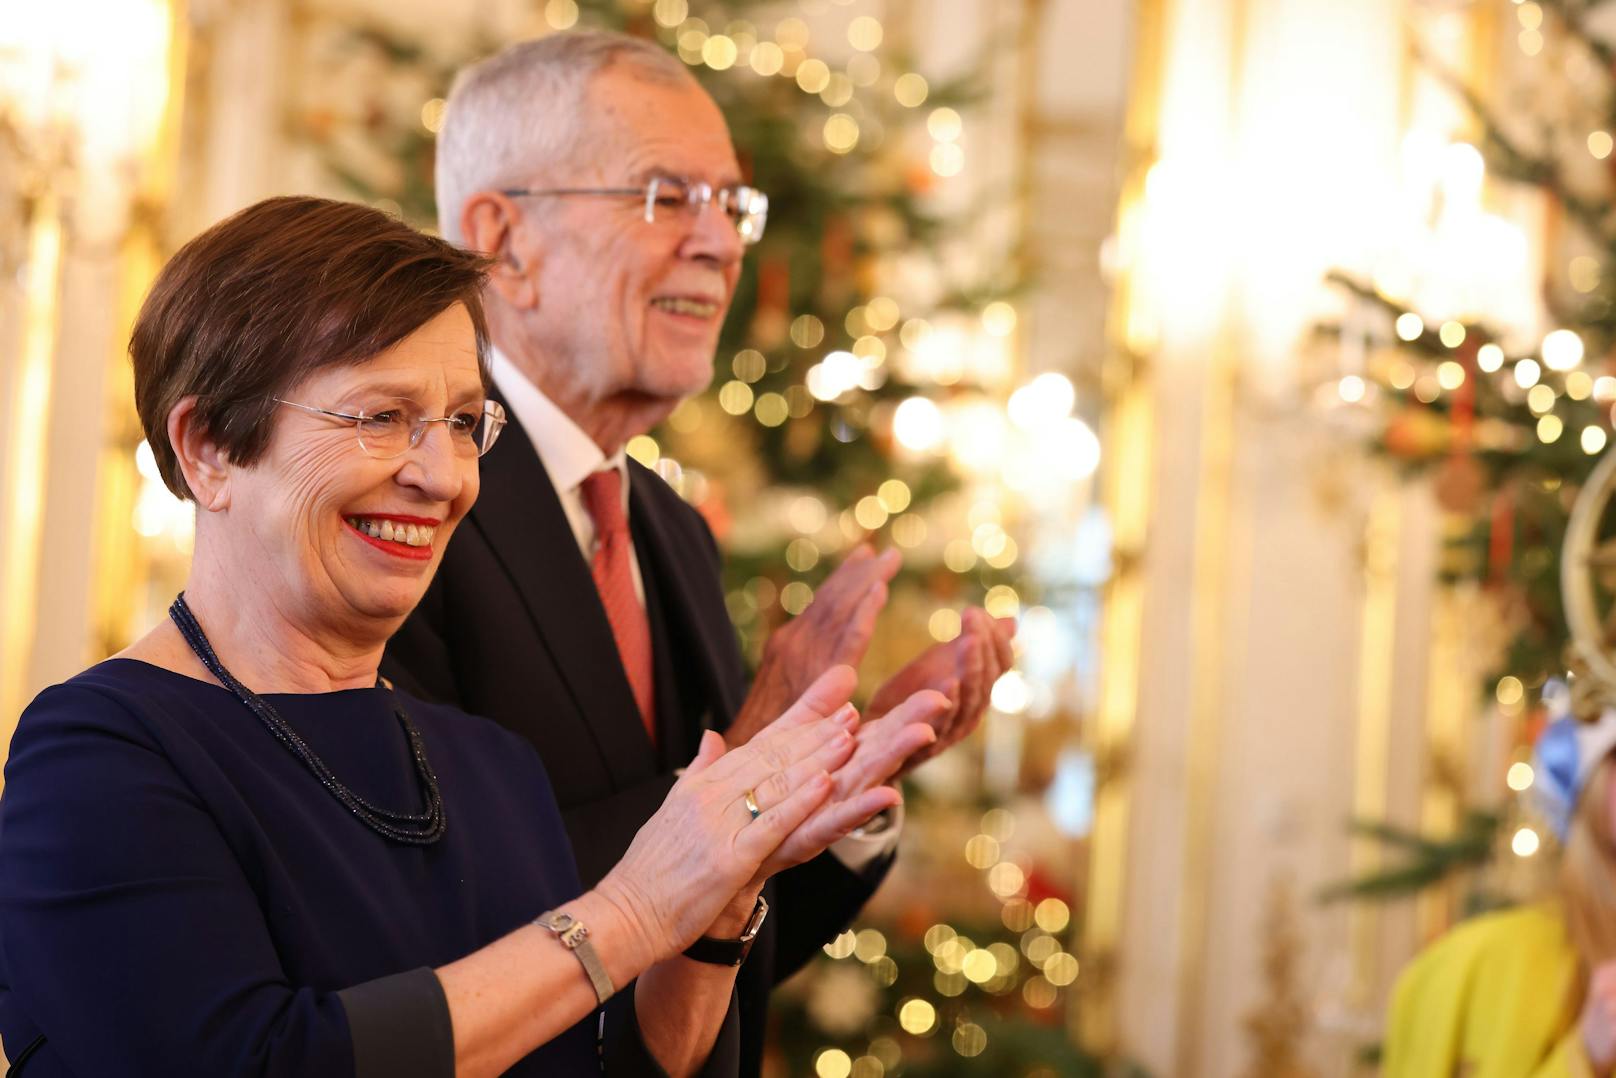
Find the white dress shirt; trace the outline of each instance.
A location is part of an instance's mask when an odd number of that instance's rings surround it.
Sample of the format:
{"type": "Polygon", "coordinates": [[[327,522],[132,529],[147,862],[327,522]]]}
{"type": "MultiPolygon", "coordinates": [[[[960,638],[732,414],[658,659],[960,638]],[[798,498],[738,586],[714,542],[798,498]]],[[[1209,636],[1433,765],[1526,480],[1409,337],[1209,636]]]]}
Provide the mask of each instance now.
{"type": "MultiPolygon", "coordinates": [[[[583,481],[596,471],[616,469],[622,478],[621,493],[626,520],[629,512],[629,479],[624,449],[620,448],[609,458],[586,432],[536,386],[497,348],[490,348],[490,374],[509,411],[526,432],[550,478],[586,563],[592,564],[596,543],[595,524],[585,505],[581,491],[583,481]]],[[[857,872],[896,846],[903,813],[900,805],[885,828],[876,834],[855,833],[837,842],[830,849],[844,865],[857,872]]],[[[630,564],[636,593],[643,605],[646,599],[643,578],[630,536],[630,564]]]]}

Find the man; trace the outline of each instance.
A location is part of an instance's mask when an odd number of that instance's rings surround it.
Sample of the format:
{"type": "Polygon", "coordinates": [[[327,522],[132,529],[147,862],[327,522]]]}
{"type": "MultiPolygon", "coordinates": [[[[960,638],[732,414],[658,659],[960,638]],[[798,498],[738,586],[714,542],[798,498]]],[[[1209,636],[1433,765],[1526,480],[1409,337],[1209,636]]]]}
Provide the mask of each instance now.
{"type": "MultiPolygon", "coordinates": [[[[707,726],[737,746],[779,715],[821,672],[861,661],[899,561],[895,553],[858,549],[823,583],[808,610],[774,634],[750,688],[723,599],[716,545],[703,520],[654,474],[625,457],[623,446],[709,384],[719,331],[733,294],[746,241],[762,229],[761,201],[743,182],[724,117],[679,61],[649,42],[602,32],[577,32],[519,44],[461,73],[449,100],[438,144],[439,222],[446,237],[496,258],[486,297],[496,388],[512,419],[499,451],[483,460],[482,493],[423,603],[389,647],[389,672],[405,685],[494,719],[531,739],[546,761],[586,886],[611,866],[663,797],[707,726]]],[[[768,987],[794,970],[850,920],[886,872],[896,840],[896,821],[875,821],[818,859],[781,876],[766,894],[772,908],[739,978],[744,1074],[759,1070],[768,987]]],[[[928,755],[957,741],[979,721],[992,683],[1009,664],[1012,625],[971,609],[959,639],[923,653],[870,700],[867,725],[919,690],[943,693],[928,716],[939,736],[928,755]]]]}

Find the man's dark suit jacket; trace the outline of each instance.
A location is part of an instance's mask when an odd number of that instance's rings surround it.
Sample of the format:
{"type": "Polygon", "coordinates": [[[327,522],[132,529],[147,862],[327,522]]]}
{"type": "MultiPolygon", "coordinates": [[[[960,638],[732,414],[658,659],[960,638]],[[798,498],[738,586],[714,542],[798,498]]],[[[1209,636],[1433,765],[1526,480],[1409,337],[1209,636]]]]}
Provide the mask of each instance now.
{"type": "MultiPolygon", "coordinates": [[[[630,459],[630,527],[644,583],[653,643],[658,740],[654,748],[644,729],[598,593],[555,490],[526,432],[513,417],[499,444],[481,462],[481,494],[468,518],[460,525],[422,602],[388,646],[382,671],[409,691],[495,720],[537,746],[559,802],[585,887],[593,886],[617,861],[674,784],[673,771],[694,757],[703,728],[725,729],[748,689],[745,667],[724,603],[717,546],[704,520],[654,473],[630,459]]],[[[885,873],[890,857],[856,875],[829,853],[776,877],[765,891],[772,910],[737,980],[741,1028],[741,1074],[754,1075],[760,1070],[769,987],[796,970],[853,918],[885,873]]]]}

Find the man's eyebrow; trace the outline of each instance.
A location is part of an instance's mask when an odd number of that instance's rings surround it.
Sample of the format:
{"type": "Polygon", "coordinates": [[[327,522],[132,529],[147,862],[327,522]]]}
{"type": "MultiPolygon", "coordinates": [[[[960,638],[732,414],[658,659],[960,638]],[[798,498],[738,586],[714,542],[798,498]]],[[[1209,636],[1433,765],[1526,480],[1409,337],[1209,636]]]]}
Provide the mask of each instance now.
{"type": "MultiPolygon", "coordinates": [[[[691,178],[661,166],[649,166],[633,173],[630,181],[630,185],[644,185],[653,180],[675,181],[683,183],[689,183],[691,178]]],[[[733,174],[727,174],[714,186],[718,188],[737,186],[744,182],[740,177],[733,174]]]]}

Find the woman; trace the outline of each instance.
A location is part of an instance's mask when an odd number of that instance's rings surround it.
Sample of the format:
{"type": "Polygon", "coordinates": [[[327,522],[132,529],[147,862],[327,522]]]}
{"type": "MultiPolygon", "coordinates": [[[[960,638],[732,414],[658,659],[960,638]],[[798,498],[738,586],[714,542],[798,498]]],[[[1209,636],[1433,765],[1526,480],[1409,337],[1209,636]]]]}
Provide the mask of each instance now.
{"type": "Polygon", "coordinates": [[[1606,1078],[1616,1067],[1616,784],[1612,751],[1616,746],[1616,710],[1606,710],[1592,723],[1569,715],[1569,697],[1563,691],[1549,694],[1551,709],[1562,714],[1547,725],[1537,745],[1532,789],[1548,823],[1563,844],[1556,899],[1482,916],[1460,925],[1421,954],[1400,977],[1391,1008],[1383,1071],[1387,1078],[1463,1075],[1469,1078],[1606,1078]]]}
{"type": "MultiPolygon", "coordinates": [[[[762,737],[728,754],[714,732],[616,868],[584,894],[540,760],[527,744],[490,723],[394,693],[375,673],[385,640],[415,605],[477,491],[477,459],[497,438],[503,414],[487,397],[480,260],[363,206],[286,197],[254,205],[186,244],[157,279],[130,342],[140,418],[167,485],[199,507],[193,568],[169,619],[117,656],[40,695],[18,721],[0,801],[0,1032],[17,1074],[36,1075],[465,1075],[720,1070],[735,966],[682,956],[703,935],[739,949],[765,912],[757,896],[766,876],[817,853],[899,796],[878,783],[933,736],[925,724],[875,724],[855,740],[851,671],[832,670],[762,737]]],[[[936,702],[917,697],[909,713],[921,719],[936,702]]]]}

